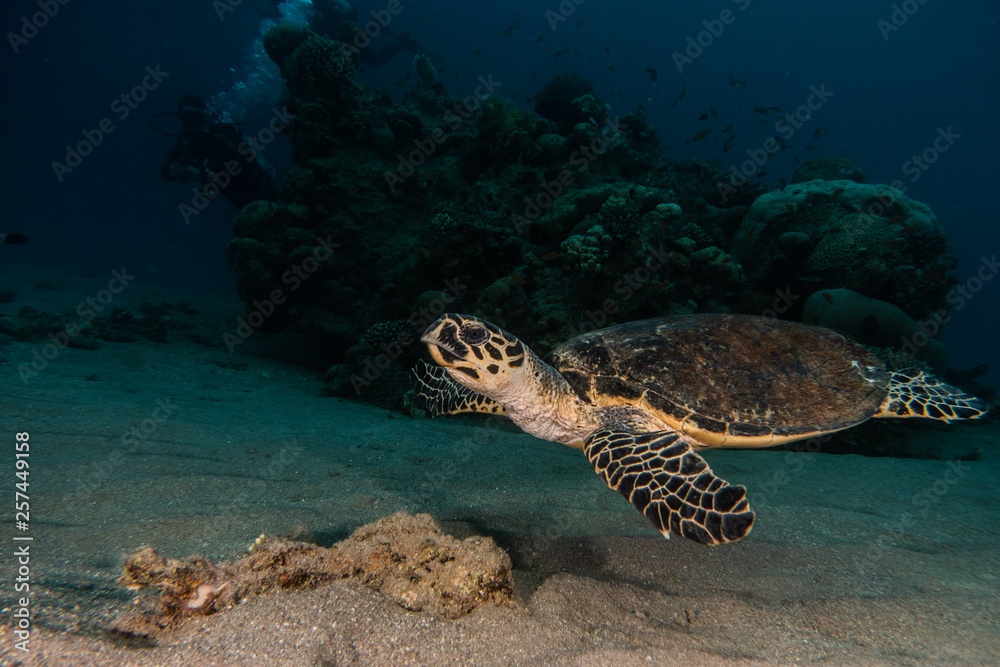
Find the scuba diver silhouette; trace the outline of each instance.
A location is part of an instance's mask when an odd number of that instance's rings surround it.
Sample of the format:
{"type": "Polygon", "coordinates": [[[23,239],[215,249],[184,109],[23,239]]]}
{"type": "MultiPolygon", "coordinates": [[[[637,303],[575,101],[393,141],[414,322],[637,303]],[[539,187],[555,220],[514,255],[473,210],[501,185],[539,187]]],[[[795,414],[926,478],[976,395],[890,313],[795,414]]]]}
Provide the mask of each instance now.
{"type": "Polygon", "coordinates": [[[161,168],[161,177],[168,182],[178,180],[182,182],[197,180],[206,184],[216,182],[216,174],[228,171],[232,178],[219,192],[238,208],[242,208],[252,201],[277,199],[279,186],[277,174],[258,151],[253,151],[245,141],[237,123],[221,119],[202,98],[188,94],[178,100],[177,111],[159,114],[153,118],[177,114],[183,127],[182,133],[178,135],[165,132],[150,124],[151,129],[177,139],[161,168]]]}

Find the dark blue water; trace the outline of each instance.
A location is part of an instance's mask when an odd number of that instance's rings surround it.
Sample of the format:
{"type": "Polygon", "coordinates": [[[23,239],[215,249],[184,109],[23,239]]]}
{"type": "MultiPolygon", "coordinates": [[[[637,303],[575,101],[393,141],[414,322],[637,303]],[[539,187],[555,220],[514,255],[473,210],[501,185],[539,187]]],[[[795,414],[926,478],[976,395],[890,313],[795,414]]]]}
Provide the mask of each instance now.
{"type": "MultiPolygon", "coordinates": [[[[985,2],[762,2],[566,2],[562,3],[402,2],[390,28],[414,35],[424,46],[446,58],[441,79],[456,96],[471,93],[479,76],[493,77],[502,96],[520,95],[522,105],[556,73],[574,72],[595,82],[600,96],[623,115],[643,102],[668,155],[742,162],[762,141],[753,107],[779,105],[784,113],[807,103],[814,88],[831,93],[787,141],[788,149],[767,161],[765,181],[790,177],[796,156],[843,155],[859,163],[875,183],[901,182],[908,196],[931,205],[951,238],[963,285],[1000,249],[995,203],[998,93],[998,5],[985,2]],[[697,131],[712,126],[716,135],[729,123],[736,125],[733,149],[723,156],[721,142],[683,143],[697,131]],[[925,169],[912,162],[944,135],[952,138],[928,154],[935,159],[925,169]],[[719,119],[697,120],[712,107],[719,119]],[[829,129],[829,135],[813,139],[817,128],[829,129]],[[506,37],[502,28],[521,21],[506,37]],[[672,107],[683,86],[687,94],[672,107]],[[730,76],[747,87],[730,86],[730,76]]],[[[21,21],[41,11],[36,1],[5,2],[0,19],[5,38],[3,46],[3,227],[29,234],[30,245],[0,248],[0,261],[105,273],[124,265],[149,282],[224,291],[235,281],[222,253],[236,210],[220,199],[188,225],[176,208],[191,196],[183,185],[162,183],[158,169],[172,140],[151,131],[146,124],[154,114],[171,109],[180,94],[218,95],[254,74],[246,59],[271,3],[243,1],[220,13],[221,4],[204,0],[167,3],[69,0],[34,34],[21,21]],[[66,149],[100,126],[105,118],[115,127],[71,173],[55,174],[52,162],[66,160],[66,149]],[[162,76],[126,116],[115,100],[144,82],[151,68],[162,76]]],[[[1000,320],[1000,279],[993,279],[955,311],[945,337],[953,365],[963,366],[988,361],[1000,368],[995,342],[1000,320]]],[[[401,94],[394,85],[412,65],[404,55],[379,70],[365,70],[360,80],[401,94]]],[[[241,120],[266,119],[277,97],[248,105],[241,120]]],[[[276,141],[268,153],[280,169],[289,167],[286,148],[276,141]]],[[[359,5],[362,17],[386,3],[359,5]]]]}

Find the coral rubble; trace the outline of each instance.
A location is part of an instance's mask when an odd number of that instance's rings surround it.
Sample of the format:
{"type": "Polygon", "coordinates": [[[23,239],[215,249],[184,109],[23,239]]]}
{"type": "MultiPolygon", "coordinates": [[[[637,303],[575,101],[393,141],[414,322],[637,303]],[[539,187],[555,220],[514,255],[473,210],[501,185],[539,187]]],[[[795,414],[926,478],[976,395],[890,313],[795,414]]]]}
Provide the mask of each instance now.
{"type": "Polygon", "coordinates": [[[376,588],[407,610],[424,612],[455,619],[483,606],[513,606],[513,583],[510,558],[488,537],[475,536],[460,540],[444,533],[430,515],[400,512],[356,529],[349,538],[327,549],[313,544],[258,537],[247,556],[233,563],[214,563],[198,555],[182,560],[165,558],[146,545],[127,557],[120,583],[133,590],[152,589],[161,593],[155,603],[146,602],[143,609],[115,620],[113,631],[126,636],[149,636],[177,626],[184,618],[221,611],[249,597],[275,589],[314,588],[336,580],[351,578],[376,588]]]}

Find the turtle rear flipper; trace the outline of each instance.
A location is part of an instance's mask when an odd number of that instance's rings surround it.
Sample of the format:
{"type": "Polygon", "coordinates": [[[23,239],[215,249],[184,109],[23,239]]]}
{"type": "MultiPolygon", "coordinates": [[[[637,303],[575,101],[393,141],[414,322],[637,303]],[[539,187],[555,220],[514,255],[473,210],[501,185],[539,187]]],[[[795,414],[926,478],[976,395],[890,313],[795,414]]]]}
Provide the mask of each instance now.
{"type": "Polygon", "coordinates": [[[708,465],[676,432],[668,431],[635,434],[619,430],[601,429],[592,433],[585,443],[584,452],[605,483],[628,500],[667,538],[671,532],[707,545],[713,545],[740,540],[751,531],[755,514],[750,510],[745,487],[731,485],[714,475],[708,465]]]}
{"type": "Polygon", "coordinates": [[[433,417],[448,414],[455,414],[473,412],[501,415],[507,415],[503,406],[491,399],[455,382],[442,367],[429,364],[422,360],[418,360],[418,365],[411,371],[414,378],[414,389],[425,409],[433,417]]]}
{"type": "Polygon", "coordinates": [[[909,368],[892,373],[888,395],[874,416],[881,418],[902,418],[917,417],[937,419],[947,422],[960,419],[976,419],[986,414],[989,406],[986,402],[962,391],[917,368],[909,368]]]}

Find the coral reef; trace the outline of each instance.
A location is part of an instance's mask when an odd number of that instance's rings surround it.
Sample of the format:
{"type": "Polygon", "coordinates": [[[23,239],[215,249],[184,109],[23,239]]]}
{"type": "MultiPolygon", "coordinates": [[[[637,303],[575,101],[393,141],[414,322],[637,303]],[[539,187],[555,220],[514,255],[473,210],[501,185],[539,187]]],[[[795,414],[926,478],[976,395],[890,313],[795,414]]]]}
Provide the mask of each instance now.
{"type": "Polygon", "coordinates": [[[165,558],[146,545],[127,557],[119,583],[135,591],[150,589],[160,592],[156,602],[140,597],[141,610],[115,620],[112,631],[125,636],[149,636],[177,627],[184,618],[221,611],[249,597],[275,589],[311,588],[348,577],[372,586],[409,611],[423,611],[447,618],[459,618],[482,606],[513,606],[513,582],[510,558],[488,537],[475,536],[460,540],[444,533],[430,515],[399,512],[357,529],[349,538],[328,548],[312,544],[259,537],[251,547],[249,555],[233,563],[214,563],[199,555],[182,560],[165,558]]]}
{"type": "Polygon", "coordinates": [[[888,186],[862,184],[846,180],[811,180],[768,193],[756,200],[733,238],[732,252],[759,289],[774,290],[790,287],[798,297],[807,297],[818,290],[843,287],[897,306],[913,318],[922,319],[944,306],[946,295],[956,281],[951,272],[955,265],[942,226],[929,208],[888,186]]]}
{"type": "Polygon", "coordinates": [[[594,86],[591,82],[571,73],[555,76],[535,97],[535,111],[541,116],[556,123],[560,134],[568,134],[569,130],[578,124],[588,121],[589,115],[582,106],[587,103],[586,96],[596,103],[594,86]]]}
{"type": "MultiPolygon", "coordinates": [[[[258,330],[267,333],[287,326],[314,337],[332,356],[328,382],[331,392],[402,410],[406,367],[423,351],[417,343],[379,348],[365,332],[379,323],[407,320],[416,335],[444,310],[475,313],[518,333],[542,353],[581,331],[635,319],[681,313],[719,311],[775,314],[800,320],[805,299],[818,290],[845,288],[897,306],[915,321],[944,306],[944,297],[955,281],[946,238],[931,210],[888,187],[845,180],[811,180],[768,193],[752,183],[723,195],[715,185],[730,179],[718,162],[664,158],[641,108],[620,116],[595,96],[592,84],[571,74],[556,77],[535,97],[537,116],[493,91],[485,77],[467,97],[452,97],[439,81],[421,77],[398,104],[384,91],[365,92],[353,80],[353,63],[330,40],[308,35],[282,63],[295,118],[289,128],[295,165],[287,174],[279,201],[250,204],[239,217],[226,256],[237,272],[239,293],[250,311],[276,293],[283,299],[258,330]],[[776,308],[776,293],[788,301],[776,308]]],[[[810,164],[816,175],[864,178],[848,162],[829,160],[810,164]]]]}

